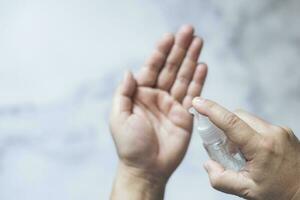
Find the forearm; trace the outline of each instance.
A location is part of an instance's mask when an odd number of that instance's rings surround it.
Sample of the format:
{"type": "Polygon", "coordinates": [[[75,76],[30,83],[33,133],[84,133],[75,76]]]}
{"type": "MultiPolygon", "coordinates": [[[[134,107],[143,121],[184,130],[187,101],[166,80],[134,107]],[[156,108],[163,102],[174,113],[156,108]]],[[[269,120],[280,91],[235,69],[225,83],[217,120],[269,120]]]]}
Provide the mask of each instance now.
{"type": "Polygon", "coordinates": [[[152,177],[143,176],[128,168],[121,164],[119,164],[117,174],[114,182],[110,200],[141,200],[139,199],[148,200],[161,200],[164,198],[164,194],[165,186],[166,182],[162,180],[156,179],[152,177]]]}

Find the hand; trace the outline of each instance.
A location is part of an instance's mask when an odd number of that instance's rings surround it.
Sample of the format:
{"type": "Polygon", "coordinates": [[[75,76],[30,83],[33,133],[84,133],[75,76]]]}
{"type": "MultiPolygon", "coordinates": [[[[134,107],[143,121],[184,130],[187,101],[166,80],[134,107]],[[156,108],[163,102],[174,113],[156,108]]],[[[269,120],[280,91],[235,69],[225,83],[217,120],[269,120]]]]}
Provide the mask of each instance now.
{"type": "Polygon", "coordinates": [[[237,172],[226,170],[216,162],[212,161],[208,161],[205,165],[207,171],[212,185],[216,189],[228,193],[237,195],[246,199],[259,200],[293,200],[300,199],[300,145],[299,141],[291,129],[273,125],[244,111],[238,111],[234,114],[215,103],[209,100],[205,100],[199,97],[193,100],[193,106],[201,113],[209,117],[211,121],[225,132],[229,140],[238,145],[247,160],[246,166],[241,171],[237,172]]]}
{"type": "MultiPolygon", "coordinates": [[[[115,182],[114,189],[115,191],[122,174],[127,174],[122,177],[131,177],[132,181],[124,181],[128,184],[141,180],[144,183],[154,183],[163,187],[172,173],[180,163],[184,156],[190,140],[192,127],[192,118],[187,110],[191,105],[192,99],[200,94],[206,76],[207,68],[205,64],[198,64],[197,62],[202,46],[202,40],[198,37],[193,36],[193,28],[190,26],[184,26],[179,31],[175,37],[171,34],[166,34],[158,44],[156,49],[135,78],[131,73],[127,73],[123,81],[118,88],[113,101],[113,106],[110,123],[111,131],[117,150],[120,159],[118,175],[115,182]]],[[[113,191],[112,196],[116,198],[117,194],[113,191]]],[[[125,199],[124,194],[122,199],[125,199]]],[[[137,184],[140,186],[144,184],[137,184]]]]}

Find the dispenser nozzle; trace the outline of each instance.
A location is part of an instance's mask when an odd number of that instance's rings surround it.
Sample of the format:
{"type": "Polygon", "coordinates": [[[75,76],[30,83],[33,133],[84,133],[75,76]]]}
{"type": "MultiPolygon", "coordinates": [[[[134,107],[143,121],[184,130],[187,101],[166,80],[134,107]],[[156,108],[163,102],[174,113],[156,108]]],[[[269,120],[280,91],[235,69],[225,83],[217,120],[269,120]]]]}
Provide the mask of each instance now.
{"type": "Polygon", "coordinates": [[[193,116],[194,114],[195,122],[195,126],[202,139],[204,143],[211,143],[219,140],[225,137],[221,130],[217,127],[210,121],[208,117],[205,116],[200,114],[199,112],[194,109],[196,108],[191,107],[189,110],[189,114],[190,112],[193,116]]]}
{"type": "Polygon", "coordinates": [[[195,110],[196,109],[192,107],[189,109],[189,113],[193,114],[196,120],[196,125],[198,130],[207,129],[209,129],[212,125],[212,124],[208,118],[208,117],[205,116],[200,114],[199,112],[195,110]]]}

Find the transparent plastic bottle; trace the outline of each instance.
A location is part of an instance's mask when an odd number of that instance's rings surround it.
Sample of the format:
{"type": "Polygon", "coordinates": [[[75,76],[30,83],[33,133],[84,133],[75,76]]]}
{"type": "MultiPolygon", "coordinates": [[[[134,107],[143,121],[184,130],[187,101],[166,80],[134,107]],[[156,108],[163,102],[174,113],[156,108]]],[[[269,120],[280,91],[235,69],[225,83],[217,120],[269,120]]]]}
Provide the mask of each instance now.
{"type": "Polygon", "coordinates": [[[225,135],[222,130],[217,127],[206,117],[197,112],[194,108],[189,108],[189,112],[194,115],[194,119],[195,123],[194,127],[196,127],[198,132],[202,138],[203,144],[210,158],[215,161],[222,165],[224,168],[232,170],[237,171],[244,167],[246,162],[244,157],[238,148],[233,143],[229,141],[225,135]]]}

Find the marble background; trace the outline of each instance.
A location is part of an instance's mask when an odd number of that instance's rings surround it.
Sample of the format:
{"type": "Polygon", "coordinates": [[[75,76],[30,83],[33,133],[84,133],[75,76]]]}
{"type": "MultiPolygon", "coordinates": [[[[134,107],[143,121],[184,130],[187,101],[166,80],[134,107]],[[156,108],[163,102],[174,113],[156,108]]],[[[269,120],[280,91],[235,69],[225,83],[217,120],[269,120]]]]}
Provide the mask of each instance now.
{"type": "MultiPolygon", "coordinates": [[[[298,122],[300,111],[300,72],[299,68],[300,42],[300,0],[254,0],[250,1],[218,0],[109,0],[0,0],[0,200],[50,200],[54,199],[69,200],[79,200],[108,199],[117,161],[115,150],[107,126],[110,103],[113,90],[126,69],[137,70],[152,49],[156,40],[166,31],[176,31],[181,24],[188,23],[193,24],[206,41],[201,59],[209,64],[209,75],[203,96],[214,99],[231,109],[244,108],[274,123],[289,125],[300,137],[300,126],[298,122]]],[[[202,165],[207,156],[201,145],[199,136],[194,134],[186,157],[169,182],[166,193],[166,199],[212,199],[239,199],[232,196],[222,194],[212,189],[202,165]]]]}

